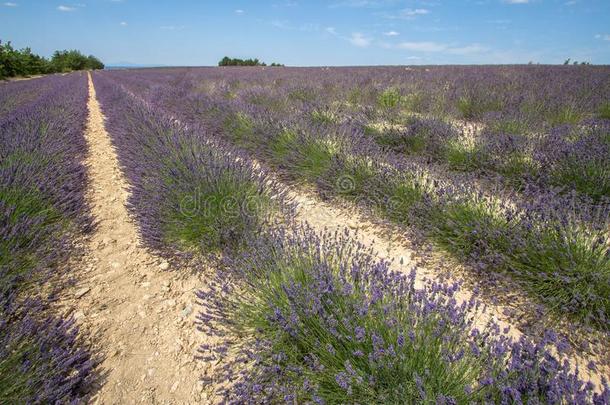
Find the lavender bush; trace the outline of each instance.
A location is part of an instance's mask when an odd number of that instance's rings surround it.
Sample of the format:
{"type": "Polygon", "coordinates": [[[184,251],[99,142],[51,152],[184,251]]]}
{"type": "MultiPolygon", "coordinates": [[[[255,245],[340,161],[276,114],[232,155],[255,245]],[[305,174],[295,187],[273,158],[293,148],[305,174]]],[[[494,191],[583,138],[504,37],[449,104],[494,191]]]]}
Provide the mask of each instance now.
{"type": "Polygon", "coordinates": [[[83,136],[86,114],[86,82],[83,76],[44,79],[55,81],[53,90],[6,118],[0,125],[0,206],[3,212],[0,223],[0,288],[3,293],[11,292],[19,283],[26,281],[31,282],[54,262],[67,253],[70,233],[77,227],[86,231],[90,225],[90,219],[87,215],[84,199],[85,169],[82,162],[87,147],[83,136]],[[52,178],[47,174],[51,171],[55,174],[52,178]]]}
{"type": "Polygon", "coordinates": [[[263,225],[273,219],[273,215],[289,213],[288,204],[281,189],[262,172],[255,170],[247,158],[219,144],[205,135],[205,131],[179,123],[157,110],[134,98],[116,85],[96,75],[95,81],[102,107],[108,119],[107,127],[116,145],[120,161],[130,183],[131,193],[129,203],[133,213],[138,220],[145,240],[151,247],[164,251],[168,246],[183,251],[195,250],[206,253],[216,253],[229,249],[239,249],[251,239],[263,225]]]}
{"type": "MultiPolygon", "coordinates": [[[[0,403],[64,403],[76,401],[82,396],[93,376],[93,357],[82,348],[77,338],[77,330],[71,321],[48,315],[47,297],[41,295],[41,286],[51,273],[65,265],[65,260],[73,249],[73,237],[91,229],[91,224],[84,198],[86,174],[83,162],[86,146],[83,135],[87,113],[86,106],[87,92],[85,75],[74,74],[63,77],[58,76],[39,79],[35,85],[16,84],[18,105],[11,105],[8,114],[0,119],[0,403]]],[[[10,93],[11,85],[2,85],[3,95],[10,93]]]]}
{"type": "Polygon", "coordinates": [[[93,380],[95,363],[87,350],[83,349],[78,339],[78,329],[73,325],[73,321],[40,314],[47,309],[41,302],[29,301],[16,305],[11,298],[0,297],[0,403],[71,403],[77,401],[88,389],[93,380]]]}
{"type": "Polygon", "coordinates": [[[217,380],[230,382],[223,394],[228,403],[447,403],[607,403],[610,393],[606,384],[601,394],[593,392],[593,386],[582,381],[562,362],[564,342],[551,332],[537,345],[524,338],[513,342],[494,324],[480,330],[473,325],[478,305],[475,299],[460,304],[456,299],[457,286],[428,283],[422,288],[415,288],[415,269],[407,276],[389,271],[386,262],[373,260],[365,248],[352,242],[347,234],[329,234],[317,236],[305,227],[292,232],[279,232],[260,237],[246,254],[228,261],[208,290],[199,294],[205,309],[199,318],[201,329],[226,339],[225,343],[214,347],[205,346],[201,348],[203,360],[225,363],[217,380]],[[558,355],[552,355],[548,348],[560,347],[558,355]]]}
{"type": "MultiPolygon", "coordinates": [[[[464,176],[445,175],[437,181],[420,162],[410,162],[379,146],[361,130],[364,117],[376,115],[365,108],[336,106],[331,98],[342,95],[344,82],[331,72],[321,85],[305,80],[306,85],[295,90],[278,85],[282,74],[263,71],[237,72],[229,86],[213,69],[184,75],[179,71],[173,73],[182,79],[180,88],[146,85],[147,80],[168,81],[154,73],[106,74],[135,89],[132,78],[142,93],[158,106],[192,125],[203,125],[279,169],[288,179],[313,183],[323,195],[346,198],[379,212],[397,223],[410,225],[431,238],[438,246],[471,265],[483,282],[494,281],[497,274],[508,274],[530,294],[557,314],[607,330],[609,312],[607,287],[609,283],[608,208],[603,191],[608,151],[604,124],[585,125],[584,134],[568,124],[569,134],[547,145],[548,136],[534,140],[514,134],[488,136],[469,145],[462,143],[463,135],[453,126],[438,120],[411,117],[407,129],[388,135],[390,143],[398,143],[462,170],[491,170],[513,178],[522,190],[519,195],[495,187],[487,194],[479,190],[477,178],[464,183],[464,176]],[[551,173],[563,173],[555,167],[566,163],[564,172],[578,177],[579,182],[560,175],[563,182],[588,194],[597,187],[600,201],[591,201],[585,196],[558,193],[539,184],[553,184],[551,173]],[[312,111],[340,111],[344,115],[354,111],[354,119],[321,120],[312,116],[312,111]],[[526,145],[535,145],[534,152],[553,160],[553,165],[533,165],[524,153],[526,145]],[[587,144],[597,154],[590,156],[576,152],[565,153],[566,148],[557,145],[587,144]],[[293,107],[284,106],[280,114],[271,106],[269,92],[293,107]],[[204,79],[220,85],[201,91],[197,84],[204,79]],[[493,201],[496,194],[509,199],[500,205],[493,201]],[[539,173],[526,173],[531,166],[540,167],[539,173]],[[254,93],[248,89],[256,86],[255,102],[251,103],[254,93]],[[176,94],[186,95],[178,104],[176,94]],[[542,180],[529,182],[530,176],[542,180]],[[574,163],[581,170],[572,170],[574,163]]],[[[403,93],[400,87],[388,86],[368,93],[379,95],[361,101],[381,108],[388,121],[398,120],[403,93]]],[[[510,129],[511,118],[497,112],[481,114],[510,129]]],[[[383,75],[389,72],[381,69],[375,72],[390,83],[395,83],[383,75]]],[[[478,92],[471,100],[485,98],[480,86],[478,92]]],[[[291,72],[299,81],[302,70],[291,72]]],[[[371,75],[371,71],[357,71],[359,75],[371,75]]],[[[503,98],[496,94],[488,102],[503,98]]]]}

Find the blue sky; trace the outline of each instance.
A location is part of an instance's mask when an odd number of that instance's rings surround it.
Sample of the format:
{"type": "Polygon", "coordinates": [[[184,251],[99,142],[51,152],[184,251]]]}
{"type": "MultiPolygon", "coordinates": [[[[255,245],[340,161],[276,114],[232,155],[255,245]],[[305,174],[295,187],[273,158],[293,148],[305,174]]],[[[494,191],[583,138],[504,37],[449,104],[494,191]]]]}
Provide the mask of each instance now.
{"type": "Polygon", "coordinates": [[[524,63],[531,61],[545,63],[560,63],[568,57],[600,64],[610,64],[610,0],[482,0],[460,1],[425,0],[272,0],[268,2],[249,0],[210,1],[178,0],[43,0],[0,0],[0,40],[11,40],[16,47],[30,46],[34,52],[49,56],[54,49],[77,49],[97,56],[107,63],[123,63],[173,65],[214,65],[224,55],[235,57],[256,57],[267,62],[277,61],[289,65],[370,65],[415,64],[524,63]]]}

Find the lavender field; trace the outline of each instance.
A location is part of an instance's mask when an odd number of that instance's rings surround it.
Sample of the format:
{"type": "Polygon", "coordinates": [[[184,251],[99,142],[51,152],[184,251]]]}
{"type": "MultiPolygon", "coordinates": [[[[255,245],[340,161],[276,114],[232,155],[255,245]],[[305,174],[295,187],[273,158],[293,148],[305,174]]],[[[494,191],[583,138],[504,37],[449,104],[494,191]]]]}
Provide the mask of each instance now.
{"type": "Polygon", "coordinates": [[[415,404],[609,404],[610,396],[610,68],[603,66],[498,65],[478,66],[285,68],[281,67],[159,68],[80,72],[0,85],[0,403],[112,402],[117,401],[182,403],[415,404]]]}

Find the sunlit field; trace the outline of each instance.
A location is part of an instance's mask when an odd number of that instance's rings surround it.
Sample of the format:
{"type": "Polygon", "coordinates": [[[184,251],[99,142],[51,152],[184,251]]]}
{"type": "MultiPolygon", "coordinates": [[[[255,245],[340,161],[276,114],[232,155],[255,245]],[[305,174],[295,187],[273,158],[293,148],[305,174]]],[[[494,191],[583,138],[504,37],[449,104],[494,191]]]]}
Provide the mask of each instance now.
{"type": "Polygon", "coordinates": [[[610,306],[610,68],[601,66],[500,65],[484,66],[353,67],[295,68],[276,66],[126,69],[63,73],[0,85],[0,403],[59,403],[120,398],[144,402],[163,397],[174,403],[396,403],[466,404],[473,403],[610,403],[609,372],[610,306]],[[149,381],[157,387],[154,396],[138,388],[149,381]]]}

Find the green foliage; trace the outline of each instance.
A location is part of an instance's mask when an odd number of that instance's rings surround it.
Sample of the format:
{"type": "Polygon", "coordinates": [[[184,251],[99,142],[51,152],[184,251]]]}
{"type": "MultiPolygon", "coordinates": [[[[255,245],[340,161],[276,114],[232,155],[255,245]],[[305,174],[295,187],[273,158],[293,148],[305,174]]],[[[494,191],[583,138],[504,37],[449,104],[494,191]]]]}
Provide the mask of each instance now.
{"type": "Polygon", "coordinates": [[[165,236],[168,241],[188,249],[218,252],[228,247],[238,249],[243,245],[255,229],[265,220],[273,208],[273,204],[268,195],[260,194],[258,183],[243,178],[237,174],[228,171],[217,178],[208,178],[208,182],[202,182],[195,187],[195,202],[192,194],[176,196],[175,200],[179,202],[181,209],[168,212],[169,221],[164,231],[165,236]],[[249,221],[244,221],[244,215],[248,217],[249,221]],[[188,205],[188,209],[184,209],[183,205],[188,205]],[[196,206],[191,207],[194,202],[196,206]]]}
{"type": "Polygon", "coordinates": [[[471,171],[478,169],[482,164],[481,160],[482,158],[480,151],[475,147],[470,147],[458,141],[452,141],[447,143],[444,153],[446,161],[452,170],[471,171]]]}
{"type": "Polygon", "coordinates": [[[247,146],[249,139],[254,135],[254,124],[251,118],[246,113],[238,112],[228,117],[224,122],[227,133],[231,138],[231,140],[240,146],[247,146]]]}
{"type": "Polygon", "coordinates": [[[463,118],[468,120],[473,119],[478,117],[482,114],[489,111],[500,111],[502,108],[502,103],[496,100],[484,100],[479,97],[467,96],[463,96],[458,99],[457,108],[460,112],[463,118]]]}
{"type": "Polygon", "coordinates": [[[506,155],[498,165],[497,168],[498,172],[502,174],[510,181],[515,181],[520,182],[527,173],[534,174],[537,170],[530,157],[526,154],[517,152],[513,152],[506,155]]]}
{"type": "MultiPolygon", "coordinates": [[[[267,66],[266,63],[259,61],[257,58],[253,59],[248,59],[230,58],[226,56],[219,61],[218,66],[267,66]]],[[[282,67],[285,65],[278,63],[274,62],[269,66],[276,67],[282,67]]]]}
{"type": "Polygon", "coordinates": [[[587,195],[595,199],[600,199],[604,197],[610,196],[610,162],[604,160],[594,159],[587,161],[574,158],[567,158],[559,163],[551,173],[551,181],[555,184],[559,186],[569,185],[579,192],[587,195]]]}
{"type": "Polygon", "coordinates": [[[514,120],[499,120],[495,121],[489,125],[490,130],[494,132],[502,133],[515,134],[517,135],[522,134],[527,131],[527,125],[525,122],[514,120]]]}
{"type": "MultiPolygon", "coordinates": [[[[31,246],[42,246],[42,239],[50,237],[51,232],[66,221],[47,199],[37,190],[11,187],[11,188],[0,188],[0,204],[14,208],[9,216],[1,220],[13,226],[25,218],[31,218],[31,225],[27,231],[10,238],[0,240],[0,266],[11,270],[3,276],[12,279],[28,273],[39,264],[39,252],[31,246]]],[[[0,279],[0,292],[8,285],[9,279],[0,279]]]]}
{"type": "Polygon", "coordinates": [[[53,55],[50,62],[54,72],[67,72],[76,70],[95,69],[103,69],[104,65],[98,59],[91,55],[87,57],[77,50],[71,50],[69,51],[66,50],[62,51],[56,51],[53,55]]]}
{"type": "Polygon", "coordinates": [[[401,98],[401,101],[407,110],[414,112],[422,112],[423,108],[424,96],[420,93],[411,93],[401,98]]]}
{"type": "Polygon", "coordinates": [[[311,116],[313,121],[320,124],[329,124],[338,122],[338,118],[336,114],[332,111],[328,109],[316,109],[312,111],[311,116]]]}
{"type": "Polygon", "coordinates": [[[497,207],[489,201],[477,201],[473,200],[440,205],[430,211],[432,223],[432,235],[435,241],[445,250],[461,258],[476,258],[489,249],[499,252],[508,251],[509,241],[506,236],[509,225],[505,219],[497,212],[497,207]],[[481,239],[485,240],[485,246],[482,245],[481,239]],[[486,232],[483,239],[481,232],[486,232]]]}
{"type": "Polygon", "coordinates": [[[312,88],[298,88],[293,90],[288,93],[288,98],[291,100],[296,100],[304,102],[310,102],[316,99],[316,95],[312,88]]]}
{"type": "Polygon", "coordinates": [[[378,105],[383,108],[389,109],[394,108],[399,106],[401,102],[401,97],[400,93],[398,89],[392,88],[388,88],[381,93],[378,98],[378,105]]]}
{"type": "Polygon", "coordinates": [[[0,40],[0,79],[17,76],[25,76],[37,74],[44,74],[60,72],[67,72],[75,70],[92,69],[104,69],[103,63],[93,56],[86,56],[76,50],[66,51],[56,51],[50,60],[32,53],[30,48],[25,48],[21,50],[17,50],[13,48],[10,42],[3,44],[0,40]]]}
{"type": "MultiPolygon", "coordinates": [[[[567,225],[555,224],[538,226],[533,229],[513,257],[512,266],[518,270],[519,278],[526,281],[525,285],[539,297],[544,297],[557,308],[567,312],[577,319],[587,322],[595,314],[610,314],[610,249],[605,242],[608,234],[603,231],[592,230],[568,220],[567,225]]],[[[608,324],[601,324],[603,329],[608,324]]]]}
{"type": "Polygon", "coordinates": [[[299,149],[295,151],[291,154],[294,159],[294,172],[300,177],[310,181],[315,181],[319,179],[327,172],[331,165],[333,157],[336,153],[334,146],[328,141],[310,138],[306,138],[301,141],[299,149]]]}
{"type": "Polygon", "coordinates": [[[399,133],[397,134],[395,129],[389,129],[384,131],[380,131],[375,140],[379,145],[387,146],[396,151],[399,151],[406,154],[419,154],[425,151],[427,145],[428,135],[426,132],[429,129],[422,129],[418,132],[404,136],[399,133]]]}
{"type": "Polygon", "coordinates": [[[563,108],[558,111],[551,112],[548,117],[548,121],[553,125],[570,124],[575,124],[579,123],[583,115],[573,107],[568,106],[563,108]]]}
{"type": "Polygon", "coordinates": [[[285,130],[278,134],[270,144],[271,157],[272,161],[276,164],[281,164],[291,151],[295,149],[297,145],[297,135],[293,131],[285,130]]]}
{"type": "Polygon", "coordinates": [[[374,404],[429,403],[421,399],[423,391],[431,399],[445,395],[456,399],[457,403],[467,403],[483,393],[470,393],[465,387],[475,385],[487,359],[486,355],[476,356],[469,350],[462,350],[463,355],[454,361],[447,362],[447,353],[460,352],[460,347],[467,338],[452,330],[453,324],[446,315],[432,315],[424,318],[415,311],[410,311],[409,296],[403,297],[404,305],[392,305],[392,295],[385,294],[375,301],[370,299],[371,289],[376,287],[358,279],[357,272],[342,272],[342,268],[359,267],[364,265],[353,261],[349,255],[357,247],[350,245],[342,249],[325,246],[321,248],[300,243],[268,244],[269,253],[254,265],[247,263],[246,282],[240,284],[239,298],[232,301],[231,322],[237,334],[260,334],[273,342],[272,353],[281,353],[287,364],[303,364],[305,359],[315,359],[321,371],[316,372],[310,368],[290,374],[296,386],[312,385],[319,387],[319,393],[328,403],[337,404],[359,403],[374,404]],[[273,308],[275,313],[290,314],[297,320],[289,333],[278,328],[277,322],[273,322],[273,308]],[[325,311],[311,311],[307,305],[297,305],[313,295],[319,295],[325,311]],[[349,390],[339,389],[338,377],[345,373],[346,367],[353,372],[349,390]],[[372,360],[380,341],[392,348],[384,355],[384,361],[372,360]],[[355,308],[362,308],[362,302],[370,303],[362,313],[355,316],[355,308]],[[322,281],[328,286],[322,293],[315,289],[322,281]],[[338,321],[335,328],[328,328],[330,318],[338,321]],[[362,330],[363,337],[352,337],[355,330],[362,330]],[[409,331],[406,339],[401,331],[409,331]],[[346,285],[356,286],[347,290],[346,285]]]}
{"type": "Polygon", "coordinates": [[[598,117],[604,119],[610,119],[610,102],[607,102],[600,106],[598,112],[598,117]]]}
{"type": "Polygon", "coordinates": [[[383,215],[394,222],[401,224],[411,224],[411,210],[414,205],[421,201],[424,195],[424,190],[416,183],[407,179],[393,178],[389,180],[391,181],[380,184],[384,194],[389,197],[387,203],[380,206],[383,215]]]}

